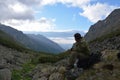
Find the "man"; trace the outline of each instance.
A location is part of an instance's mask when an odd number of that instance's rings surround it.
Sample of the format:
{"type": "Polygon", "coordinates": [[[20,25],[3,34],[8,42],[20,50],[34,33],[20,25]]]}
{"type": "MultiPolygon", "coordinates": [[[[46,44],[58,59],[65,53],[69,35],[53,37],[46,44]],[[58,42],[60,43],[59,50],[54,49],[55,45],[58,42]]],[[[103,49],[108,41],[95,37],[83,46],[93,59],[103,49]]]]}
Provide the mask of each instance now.
{"type": "Polygon", "coordinates": [[[89,50],[89,49],[86,42],[85,41],[81,36],[79,33],[75,33],[77,34],[74,34],[75,41],[76,41],[73,45],[71,49],[69,61],[69,65],[68,65],[67,69],[70,69],[74,67],[74,62],[75,64],[76,60],[82,60],[88,58],[90,53],[89,50]]]}

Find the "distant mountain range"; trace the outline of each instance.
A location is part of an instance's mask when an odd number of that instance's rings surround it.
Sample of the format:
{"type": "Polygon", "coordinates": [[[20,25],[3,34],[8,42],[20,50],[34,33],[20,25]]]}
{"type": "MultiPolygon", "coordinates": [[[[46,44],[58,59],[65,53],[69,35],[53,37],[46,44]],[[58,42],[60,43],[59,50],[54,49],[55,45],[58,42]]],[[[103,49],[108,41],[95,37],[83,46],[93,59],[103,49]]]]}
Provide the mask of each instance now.
{"type": "Polygon", "coordinates": [[[73,35],[76,33],[80,33],[83,37],[85,34],[85,32],[76,30],[72,30],[68,31],[61,31],[47,32],[40,32],[28,31],[23,33],[28,34],[34,34],[38,35],[39,34],[43,35],[48,38],[57,43],[63,48],[66,50],[71,48],[73,43],[74,43],[74,39],[73,35]],[[58,42],[61,41],[63,42],[58,42]],[[56,41],[56,39],[57,39],[57,40],[56,41]],[[58,41],[58,39],[59,39],[59,40],[58,41]],[[65,41],[67,42],[64,42],[65,41]]]}
{"type": "Polygon", "coordinates": [[[110,33],[117,30],[120,30],[120,9],[115,9],[106,19],[98,21],[98,22],[91,26],[89,30],[85,36],[85,38],[88,42],[93,40],[102,36],[110,33]]]}
{"type": "Polygon", "coordinates": [[[4,25],[0,24],[0,30],[6,33],[14,39],[14,41],[16,41],[22,44],[23,45],[25,45],[23,46],[29,49],[33,49],[32,50],[43,52],[54,53],[59,53],[64,51],[64,49],[62,49],[59,45],[52,41],[48,39],[41,35],[27,35],[25,34],[21,31],[15,30],[17,29],[12,28],[9,26],[4,25]]]}
{"type": "Polygon", "coordinates": [[[23,33],[34,34],[41,34],[47,37],[64,37],[62,38],[69,37],[73,37],[74,34],[78,32],[79,33],[83,36],[85,35],[85,32],[81,31],[73,30],[69,31],[59,31],[61,32],[58,31],[54,32],[56,31],[52,32],[41,32],[27,31],[23,33]]]}

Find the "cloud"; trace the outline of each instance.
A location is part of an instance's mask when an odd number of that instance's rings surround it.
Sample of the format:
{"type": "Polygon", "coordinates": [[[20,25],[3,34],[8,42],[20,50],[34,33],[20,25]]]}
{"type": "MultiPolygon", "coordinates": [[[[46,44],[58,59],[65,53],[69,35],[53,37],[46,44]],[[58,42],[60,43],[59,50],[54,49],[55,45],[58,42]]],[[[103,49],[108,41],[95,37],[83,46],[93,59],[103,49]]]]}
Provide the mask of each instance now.
{"type": "Polygon", "coordinates": [[[83,6],[82,7],[83,11],[84,12],[80,13],[80,15],[85,17],[89,19],[90,21],[95,23],[96,22],[99,20],[101,20],[108,16],[111,12],[112,11],[117,8],[119,7],[115,6],[112,6],[107,4],[97,3],[92,5],[91,4],[83,6]]]}
{"type": "MultiPolygon", "coordinates": [[[[108,16],[113,10],[120,7],[120,6],[116,6],[110,5],[106,3],[100,3],[96,0],[41,0],[41,2],[40,2],[42,6],[49,5],[53,5],[57,3],[61,3],[67,5],[69,7],[77,7],[83,10],[84,11],[79,13],[81,17],[82,16],[85,17],[89,20],[94,23],[98,21],[99,20],[101,20],[108,16]],[[91,5],[91,2],[95,2],[93,3],[91,5]]],[[[74,15],[73,18],[74,20],[74,15]]]]}
{"type": "Polygon", "coordinates": [[[40,32],[45,31],[47,31],[54,30],[55,24],[54,25],[54,20],[52,19],[48,19],[44,17],[43,17],[38,20],[16,20],[14,19],[1,22],[3,23],[3,24],[11,26],[16,29],[24,31],[42,31],[40,32]]]}
{"type": "Polygon", "coordinates": [[[38,5],[39,5],[41,0],[16,0],[19,2],[25,5],[30,6],[28,7],[35,5],[33,6],[38,5]]]}
{"type": "Polygon", "coordinates": [[[77,7],[83,5],[84,5],[90,2],[92,0],[41,0],[40,3],[41,6],[50,5],[52,5],[57,3],[61,3],[67,5],[77,7]]]}
{"type": "Polygon", "coordinates": [[[73,44],[75,42],[73,37],[65,37],[67,38],[63,37],[64,38],[60,37],[50,37],[50,39],[57,43],[62,44],[73,44]]]}
{"type": "MultiPolygon", "coordinates": [[[[16,28],[23,31],[30,30],[28,31],[32,30],[39,31],[37,30],[44,31],[45,31],[45,29],[49,30],[50,29],[54,30],[52,29],[56,26],[55,23],[56,19],[47,19],[43,17],[38,20],[35,20],[35,15],[37,11],[35,10],[37,7],[37,10],[42,7],[46,6],[47,5],[54,5],[58,3],[60,3],[66,5],[68,7],[78,7],[78,8],[83,10],[84,11],[79,13],[81,17],[82,16],[85,17],[91,21],[91,22],[95,22],[106,17],[113,9],[117,8],[117,6],[112,6],[107,4],[97,3],[91,4],[92,1],[97,1],[95,0],[0,0],[0,9],[1,7],[0,14],[0,22],[6,24],[7,24],[16,28]]],[[[75,15],[73,15],[73,22],[75,19],[75,15]]]]}
{"type": "Polygon", "coordinates": [[[33,12],[32,8],[27,7],[27,6],[21,3],[16,0],[10,0],[12,1],[8,0],[4,0],[0,1],[0,9],[1,7],[0,14],[0,21],[3,21],[11,19],[24,19],[22,20],[27,19],[34,19],[34,15],[33,17],[34,11],[33,12]]]}

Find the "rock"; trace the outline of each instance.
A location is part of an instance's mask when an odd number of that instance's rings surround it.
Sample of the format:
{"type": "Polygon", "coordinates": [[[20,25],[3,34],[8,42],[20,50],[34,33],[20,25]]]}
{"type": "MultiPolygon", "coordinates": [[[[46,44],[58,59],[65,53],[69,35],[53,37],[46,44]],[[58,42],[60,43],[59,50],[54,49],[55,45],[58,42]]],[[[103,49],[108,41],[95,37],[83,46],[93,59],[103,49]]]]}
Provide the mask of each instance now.
{"type": "Polygon", "coordinates": [[[1,69],[0,72],[0,80],[11,80],[11,76],[12,74],[10,70],[8,69],[1,69]]]}
{"type": "Polygon", "coordinates": [[[49,80],[45,77],[42,77],[37,80],[49,80]]]}
{"type": "Polygon", "coordinates": [[[117,50],[105,50],[101,52],[102,54],[102,61],[106,63],[107,64],[111,64],[115,62],[117,59],[118,61],[117,55],[119,51],[117,50]]]}
{"type": "Polygon", "coordinates": [[[83,73],[84,70],[81,68],[73,68],[73,69],[66,71],[65,75],[67,79],[68,80],[75,80],[79,75],[83,73]]]}
{"type": "Polygon", "coordinates": [[[38,80],[39,76],[39,72],[38,72],[33,76],[32,80],[38,80]]]}
{"type": "Polygon", "coordinates": [[[64,80],[64,76],[61,74],[57,72],[52,74],[51,74],[49,78],[49,80],[64,80]]]}
{"type": "Polygon", "coordinates": [[[59,73],[64,74],[66,72],[66,68],[62,66],[58,69],[58,71],[59,73]]]}
{"type": "Polygon", "coordinates": [[[6,67],[6,63],[7,63],[5,59],[1,58],[0,59],[0,69],[2,69],[6,67]]]}
{"type": "Polygon", "coordinates": [[[63,59],[61,60],[56,63],[55,62],[55,66],[67,66],[68,64],[68,59],[63,59]]]}

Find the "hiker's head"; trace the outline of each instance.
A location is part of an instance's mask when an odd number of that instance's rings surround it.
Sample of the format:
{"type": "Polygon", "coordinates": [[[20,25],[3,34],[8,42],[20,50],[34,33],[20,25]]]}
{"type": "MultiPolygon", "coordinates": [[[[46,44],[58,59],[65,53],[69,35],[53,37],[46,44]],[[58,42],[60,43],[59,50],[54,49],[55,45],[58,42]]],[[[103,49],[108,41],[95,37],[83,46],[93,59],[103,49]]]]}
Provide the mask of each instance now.
{"type": "Polygon", "coordinates": [[[82,38],[81,34],[77,33],[76,34],[75,32],[74,37],[76,41],[80,41],[82,38]]]}

